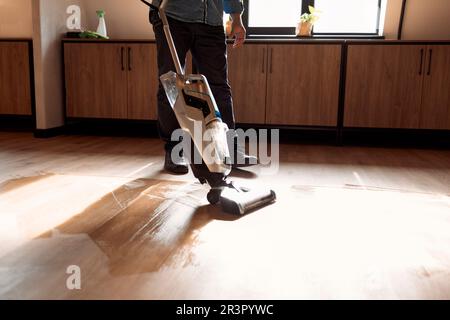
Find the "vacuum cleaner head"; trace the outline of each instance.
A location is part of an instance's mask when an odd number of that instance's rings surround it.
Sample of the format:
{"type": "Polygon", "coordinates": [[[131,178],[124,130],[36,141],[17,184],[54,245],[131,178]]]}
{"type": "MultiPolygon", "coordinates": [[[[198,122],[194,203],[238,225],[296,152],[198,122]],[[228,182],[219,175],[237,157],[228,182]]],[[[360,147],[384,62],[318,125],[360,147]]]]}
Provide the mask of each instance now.
{"type": "Polygon", "coordinates": [[[246,191],[238,190],[230,188],[226,188],[222,193],[220,200],[223,210],[228,213],[236,215],[244,215],[249,213],[253,211],[266,206],[276,201],[276,195],[274,191],[270,190],[266,191],[260,190],[250,190],[246,191]]]}
{"type": "Polygon", "coordinates": [[[252,190],[247,188],[237,187],[232,183],[228,183],[224,182],[223,186],[218,188],[212,188],[208,194],[208,201],[212,204],[220,203],[224,212],[235,215],[245,215],[253,211],[274,203],[276,200],[276,195],[274,191],[270,190],[260,190],[256,189],[252,190]]]}

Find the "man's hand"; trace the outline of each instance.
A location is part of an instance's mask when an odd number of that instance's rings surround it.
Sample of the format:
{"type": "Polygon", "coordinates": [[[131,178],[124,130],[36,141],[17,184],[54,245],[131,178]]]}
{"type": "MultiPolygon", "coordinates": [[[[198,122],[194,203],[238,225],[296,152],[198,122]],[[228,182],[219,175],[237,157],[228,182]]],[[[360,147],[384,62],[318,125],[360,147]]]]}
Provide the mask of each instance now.
{"type": "Polygon", "coordinates": [[[235,39],[234,43],[233,48],[237,48],[241,47],[244,43],[246,38],[246,30],[244,26],[242,21],[241,14],[231,14],[232,20],[232,30],[231,34],[234,38],[235,39]]]}

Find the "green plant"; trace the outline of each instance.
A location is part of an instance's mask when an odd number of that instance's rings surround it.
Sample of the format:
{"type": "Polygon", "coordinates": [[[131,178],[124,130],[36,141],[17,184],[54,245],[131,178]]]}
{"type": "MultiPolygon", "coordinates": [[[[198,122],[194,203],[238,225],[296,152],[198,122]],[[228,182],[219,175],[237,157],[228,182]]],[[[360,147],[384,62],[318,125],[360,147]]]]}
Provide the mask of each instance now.
{"type": "Polygon", "coordinates": [[[313,25],[317,22],[320,17],[320,11],[316,9],[312,6],[309,6],[309,13],[305,13],[301,15],[300,20],[303,23],[309,23],[313,25]]]}
{"type": "Polygon", "coordinates": [[[109,37],[105,37],[98,33],[94,31],[87,30],[82,32],[79,35],[80,38],[93,39],[102,39],[106,40],[110,38],[109,37]]]}

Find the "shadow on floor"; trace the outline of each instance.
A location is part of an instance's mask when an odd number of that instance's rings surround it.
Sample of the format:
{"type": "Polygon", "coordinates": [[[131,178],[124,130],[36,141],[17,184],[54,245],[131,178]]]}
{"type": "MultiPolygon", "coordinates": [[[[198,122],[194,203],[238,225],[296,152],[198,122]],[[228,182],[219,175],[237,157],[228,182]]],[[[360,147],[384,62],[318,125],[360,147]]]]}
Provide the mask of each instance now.
{"type": "MultiPolygon", "coordinates": [[[[139,179],[122,186],[104,197],[89,207],[83,212],[56,228],[58,234],[65,235],[87,234],[108,258],[110,271],[113,276],[137,274],[156,271],[165,266],[173,264],[190,264],[192,259],[190,252],[196,245],[198,231],[214,220],[228,221],[232,222],[240,217],[224,214],[219,207],[207,205],[205,201],[207,189],[198,184],[188,184],[179,182],[149,179],[139,179]]],[[[53,231],[49,231],[40,237],[52,237],[53,231]]]]}

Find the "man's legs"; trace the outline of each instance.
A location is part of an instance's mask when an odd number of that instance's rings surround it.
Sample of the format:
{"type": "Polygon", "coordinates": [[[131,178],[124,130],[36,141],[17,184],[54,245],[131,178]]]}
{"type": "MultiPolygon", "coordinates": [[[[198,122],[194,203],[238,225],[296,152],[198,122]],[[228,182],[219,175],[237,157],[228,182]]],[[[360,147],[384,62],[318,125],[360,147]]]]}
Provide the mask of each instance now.
{"type": "MultiPolygon", "coordinates": [[[[225,32],[223,26],[211,26],[204,24],[195,24],[195,28],[194,41],[191,50],[193,57],[195,66],[198,68],[198,72],[207,78],[219,109],[222,115],[222,120],[227,124],[230,129],[235,129],[235,122],[233,106],[232,93],[228,80],[227,49],[225,32]]],[[[245,146],[238,146],[236,142],[229,147],[232,147],[234,163],[235,167],[244,167],[257,164],[257,158],[245,155],[245,146]]],[[[234,136],[233,140],[238,138],[234,136]]]]}
{"type": "Polygon", "coordinates": [[[193,55],[194,65],[198,68],[198,73],[203,74],[207,78],[221,114],[223,121],[227,124],[230,129],[235,129],[235,124],[231,89],[228,80],[227,55],[225,32],[223,26],[211,26],[204,24],[195,24],[194,42],[191,50],[193,55]]]}
{"type": "MultiPolygon", "coordinates": [[[[180,128],[175,115],[167,99],[167,96],[161,83],[159,83],[158,98],[158,129],[160,137],[165,143],[166,157],[165,168],[170,171],[176,173],[187,173],[188,168],[185,162],[175,163],[170,159],[170,155],[173,148],[179,142],[172,142],[171,138],[173,131],[180,128]]],[[[150,9],[150,21],[152,24],[155,35],[157,47],[159,77],[160,76],[170,71],[176,71],[170,51],[165,36],[162,22],[157,11],[150,9]]],[[[183,67],[185,64],[186,55],[190,48],[192,41],[192,32],[190,29],[189,24],[169,18],[170,27],[178,54],[183,67]]]]}

